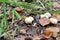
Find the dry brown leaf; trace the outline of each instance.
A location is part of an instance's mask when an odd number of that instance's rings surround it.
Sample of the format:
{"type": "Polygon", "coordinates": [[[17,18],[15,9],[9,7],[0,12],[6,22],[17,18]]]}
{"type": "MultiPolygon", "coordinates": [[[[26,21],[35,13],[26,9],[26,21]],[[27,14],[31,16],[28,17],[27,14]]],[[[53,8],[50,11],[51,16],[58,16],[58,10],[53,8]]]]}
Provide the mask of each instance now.
{"type": "Polygon", "coordinates": [[[46,28],[46,30],[50,30],[52,32],[59,32],[60,31],[59,27],[48,27],[50,28],[46,28]]]}
{"type": "Polygon", "coordinates": [[[56,40],[60,40],[60,37],[57,37],[56,40]]]}
{"type": "Polygon", "coordinates": [[[59,14],[56,18],[59,22],[60,20],[60,16],[59,14]]]}
{"type": "Polygon", "coordinates": [[[57,34],[60,30],[58,27],[48,27],[50,28],[46,28],[46,30],[49,30],[54,34],[51,36],[56,37],[57,35],[57,34]]]}
{"type": "Polygon", "coordinates": [[[54,17],[56,17],[60,14],[56,13],[52,13],[53,18],[54,17]]]}
{"type": "Polygon", "coordinates": [[[54,32],[52,36],[55,37],[57,37],[57,34],[59,33],[55,32],[54,32]]]}
{"type": "Polygon", "coordinates": [[[26,34],[26,29],[22,29],[21,28],[20,33],[25,34],[26,34]]]}
{"type": "Polygon", "coordinates": [[[51,15],[58,20],[59,22],[60,20],[60,14],[54,13],[51,15]]]}
{"type": "Polygon", "coordinates": [[[35,34],[33,37],[33,40],[39,40],[43,37],[39,37],[39,36],[35,34]]]}
{"type": "Polygon", "coordinates": [[[24,38],[20,38],[19,40],[24,40],[24,38]]]}
{"type": "Polygon", "coordinates": [[[23,10],[25,8],[20,7],[16,7],[15,10],[19,12],[23,10]]]}
{"type": "Polygon", "coordinates": [[[41,18],[39,21],[39,23],[43,26],[44,26],[50,23],[50,20],[47,18],[41,18]]]}
{"type": "Polygon", "coordinates": [[[60,5],[56,2],[53,3],[54,8],[60,9],[60,5]]]}
{"type": "Polygon", "coordinates": [[[42,35],[44,36],[42,37],[49,38],[52,36],[52,32],[49,30],[45,30],[42,35]]]}

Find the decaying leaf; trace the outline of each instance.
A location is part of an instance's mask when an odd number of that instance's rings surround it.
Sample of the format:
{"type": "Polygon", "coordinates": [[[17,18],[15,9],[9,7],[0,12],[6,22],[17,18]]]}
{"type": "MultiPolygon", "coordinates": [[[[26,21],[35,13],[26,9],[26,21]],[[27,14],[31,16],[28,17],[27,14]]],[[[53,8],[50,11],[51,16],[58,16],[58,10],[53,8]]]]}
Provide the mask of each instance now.
{"type": "Polygon", "coordinates": [[[57,37],[56,40],[60,40],[60,37],[57,37]]]}
{"type": "Polygon", "coordinates": [[[50,28],[46,28],[46,30],[49,30],[54,34],[51,36],[56,37],[57,35],[57,34],[60,30],[58,27],[48,27],[50,28]]]}
{"type": "Polygon", "coordinates": [[[42,35],[43,35],[44,38],[50,38],[52,36],[52,32],[49,30],[45,30],[42,35]]]}
{"type": "Polygon", "coordinates": [[[59,22],[60,20],[60,16],[59,14],[56,18],[59,22]]]}
{"type": "Polygon", "coordinates": [[[54,13],[51,15],[58,20],[59,22],[60,20],[60,14],[54,13]]]}
{"type": "Polygon", "coordinates": [[[56,17],[60,14],[56,13],[52,13],[53,18],[54,17],[56,17]]]}
{"type": "Polygon", "coordinates": [[[25,8],[20,7],[16,7],[15,10],[19,12],[23,10],[25,8]]]}
{"type": "Polygon", "coordinates": [[[44,26],[50,23],[50,20],[47,18],[41,18],[39,21],[39,23],[43,26],[44,26]]]}
{"type": "Polygon", "coordinates": [[[33,40],[41,40],[39,39],[43,38],[35,34],[33,37],[33,40]]]}
{"type": "Polygon", "coordinates": [[[26,34],[26,29],[22,29],[21,28],[20,33],[25,34],[26,34]]]}
{"type": "Polygon", "coordinates": [[[54,8],[60,9],[60,4],[59,4],[56,2],[53,3],[54,8]]]}
{"type": "Polygon", "coordinates": [[[59,32],[60,31],[59,27],[48,27],[50,28],[46,28],[46,30],[50,30],[52,32],[59,32]]]}

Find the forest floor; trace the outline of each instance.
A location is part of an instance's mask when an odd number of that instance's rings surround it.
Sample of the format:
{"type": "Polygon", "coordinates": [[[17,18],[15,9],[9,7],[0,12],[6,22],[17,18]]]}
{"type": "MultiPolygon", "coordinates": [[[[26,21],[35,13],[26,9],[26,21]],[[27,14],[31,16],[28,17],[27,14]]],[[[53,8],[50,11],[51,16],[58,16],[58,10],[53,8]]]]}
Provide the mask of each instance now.
{"type": "Polygon", "coordinates": [[[8,0],[7,1],[3,1],[1,0],[0,3],[0,40],[60,40],[60,5],[59,1],[54,2],[56,1],[41,1],[34,3],[33,1],[32,3],[24,2],[8,1],[8,0]]]}

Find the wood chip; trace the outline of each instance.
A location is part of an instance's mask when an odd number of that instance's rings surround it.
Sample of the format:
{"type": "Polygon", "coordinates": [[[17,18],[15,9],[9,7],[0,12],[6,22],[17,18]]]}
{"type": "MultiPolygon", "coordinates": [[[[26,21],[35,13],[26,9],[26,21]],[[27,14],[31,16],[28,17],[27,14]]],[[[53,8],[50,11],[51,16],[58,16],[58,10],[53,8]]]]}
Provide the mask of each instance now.
{"type": "Polygon", "coordinates": [[[39,23],[43,26],[44,26],[50,23],[50,20],[47,18],[41,18],[39,21],[39,23]]]}

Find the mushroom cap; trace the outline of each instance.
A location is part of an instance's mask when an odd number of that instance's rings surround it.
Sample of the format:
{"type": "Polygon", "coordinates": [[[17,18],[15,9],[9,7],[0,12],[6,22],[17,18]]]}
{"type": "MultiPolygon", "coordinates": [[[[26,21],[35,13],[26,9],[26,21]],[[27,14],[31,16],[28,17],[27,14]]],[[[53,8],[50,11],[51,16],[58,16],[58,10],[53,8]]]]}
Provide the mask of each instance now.
{"type": "Polygon", "coordinates": [[[48,12],[47,12],[44,14],[46,18],[52,17],[50,16],[52,15],[48,12]]]}
{"type": "Polygon", "coordinates": [[[42,14],[41,16],[40,14],[40,18],[44,18],[46,16],[42,14]]]}
{"type": "Polygon", "coordinates": [[[34,18],[30,16],[31,17],[27,17],[25,20],[25,23],[33,23],[31,22],[35,19],[34,18]]]}
{"type": "Polygon", "coordinates": [[[54,18],[50,18],[50,22],[54,24],[57,24],[58,22],[58,20],[54,18]]]}
{"type": "Polygon", "coordinates": [[[30,16],[29,19],[31,19],[33,22],[34,18],[30,16]]]}

